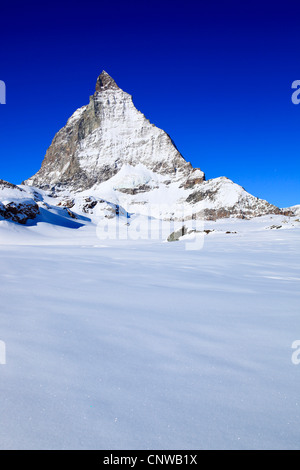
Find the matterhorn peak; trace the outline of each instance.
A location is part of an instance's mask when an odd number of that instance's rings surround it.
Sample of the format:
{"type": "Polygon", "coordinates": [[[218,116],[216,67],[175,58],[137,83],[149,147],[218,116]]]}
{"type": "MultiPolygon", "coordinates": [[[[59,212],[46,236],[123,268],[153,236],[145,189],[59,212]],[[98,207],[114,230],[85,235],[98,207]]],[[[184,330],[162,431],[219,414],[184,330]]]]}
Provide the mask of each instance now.
{"type": "MultiPolygon", "coordinates": [[[[78,191],[85,191],[108,180],[118,173],[124,165],[127,168],[140,165],[169,181],[183,177],[188,178],[193,171],[192,165],[185,160],[174,145],[171,139],[166,133],[149,122],[141,112],[136,109],[129,94],[119,88],[115,81],[107,72],[103,71],[97,79],[96,86],[96,91],[90,98],[90,103],[76,111],[67,122],[66,126],[57,133],[45,156],[42,166],[38,173],[28,180],[27,184],[55,191],[61,190],[78,191]]],[[[201,172],[199,179],[203,180],[205,175],[201,172]]]]}
{"type": "Polygon", "coordinates": [[[120,88],[118,86],[112,77],[105,71],[103,70],[102,72],[97,79],[96,84],[96,92],[107,91],[105,90],[111,89],[111,90],[115,89],[115,90],[120,88]]]}

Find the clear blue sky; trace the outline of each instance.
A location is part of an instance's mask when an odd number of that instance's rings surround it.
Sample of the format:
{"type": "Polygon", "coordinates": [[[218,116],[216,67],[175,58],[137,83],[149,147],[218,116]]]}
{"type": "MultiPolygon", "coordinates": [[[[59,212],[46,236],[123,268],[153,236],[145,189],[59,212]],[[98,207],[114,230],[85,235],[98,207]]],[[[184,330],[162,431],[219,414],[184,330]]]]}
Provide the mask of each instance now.
{"type": "Polygon", "coordinates": [[[78,107],[88,103],[89,95],[93,93],[96,79],[103,69],[113,77],[121,88],[133,95],[134,104],[155,124],[168,132],[185,158],[205,171],[207,179],[219,176],[227,176],[255,195],[282,207],[300,203],[300,105],[296,106],[291,103],[291,83],[300,78],[300,4],[295,1],[274,2],[262,1],[143,0],[85,1],[80,3],[64,1],[48,2],[1,2],[0,59],[0,79],[7,83],[7,105],[0,105],[0,178],[19,183],[36,172],[40,167],[43,157],[55,134],[78,107]]]}

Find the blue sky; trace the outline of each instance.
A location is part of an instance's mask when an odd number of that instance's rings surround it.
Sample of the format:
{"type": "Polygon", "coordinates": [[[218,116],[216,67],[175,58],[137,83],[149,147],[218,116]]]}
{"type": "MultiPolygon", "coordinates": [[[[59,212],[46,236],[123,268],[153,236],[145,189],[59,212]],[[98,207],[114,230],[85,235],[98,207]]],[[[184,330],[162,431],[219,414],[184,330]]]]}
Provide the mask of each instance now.
{"type": "Polygon", "coordinates": [[[36,172],[40,167],[43,157],[55,134],[78,107],[88,103],[89,95],[93,93],[96,79],[103,69],[113,77],[121,88],[133,95],[134,104],[152,122],[169,133],[184,157],[205,172],[207,179],[219,176],[227,176],[255,195],[282,207],[300,203],[300,105],[291,104],[292,81],[300,79],[300,4],[295,1],[275,2],[263,1],[193,1],[135,0],[104,2],[86,0],[81,4],[63,1],[45,4],[30,1],[9,3],[1,1],[0,60],[0,79],[7,83],[7,105],[0,105],[0,178],[19,183],[36,172]]]}

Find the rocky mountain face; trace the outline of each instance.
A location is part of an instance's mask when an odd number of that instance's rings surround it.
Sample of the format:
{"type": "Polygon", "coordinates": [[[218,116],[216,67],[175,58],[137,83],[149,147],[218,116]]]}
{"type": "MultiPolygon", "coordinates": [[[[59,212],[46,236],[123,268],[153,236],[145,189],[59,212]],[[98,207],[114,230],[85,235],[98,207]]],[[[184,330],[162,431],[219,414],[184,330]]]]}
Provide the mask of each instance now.
{"type": "Polygon", "coordinates": [[[81,213],[95,214],[105,201],[111,207],[122,207],[125,212],[144,215],[167,220],[173,220],[199,218],[212,220],[229,217],[247,218],[270,214],[293,215],[293,211],[280,209],[247,193],[242,187],[223,177],[205,181],[205,174],[198,168],[193,168],[191,164],[184,159],[169,136],[147,120],[143,114],[135,108],[131,96],[119,88],[115,82],[105,71],[97,79],[95,92],[90,98],[89,104],[77,110],[70,118],[67,123],[56,135],[46,154],[40,170],[24,184],[47,191],[58,200],[57,204],[70,209],[70,205],[81,213]]]}
{"type": "MultiPolygon", "coordinates": [[[[106,181],[119,172],[124,165],[134,166],[141,164],[158,174],[174,180],[181,177],[193,177],[194,169],[181,155],[170,138],[163,130],[159,129],[149,122],[142,113],[135,108],[131,96],[119,88],[115,82],[106,72],[102,72],[96,83],[96,91],[90,98],[89,104],[77,110],[68,121],[65,127],[58,132],[47,152],[40,171],[25,183],[44,189],[53,189],[57,194],[58,190],[81,191],[89,189],[106,181]]],[[[204,174],[198,170],[197,181],[204,180],[204,174]]]]}

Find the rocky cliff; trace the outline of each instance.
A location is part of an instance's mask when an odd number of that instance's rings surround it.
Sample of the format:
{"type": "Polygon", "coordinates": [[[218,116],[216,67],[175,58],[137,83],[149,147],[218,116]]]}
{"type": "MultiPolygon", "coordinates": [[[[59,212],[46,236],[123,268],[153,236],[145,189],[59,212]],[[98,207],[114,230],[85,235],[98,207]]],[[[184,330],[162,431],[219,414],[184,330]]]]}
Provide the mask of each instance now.
{"type": "MultiPolygon", "coordinates": [[[[119,88],[115,82],[104,70],[97,80],[95,93],[90,98],[89,104],[77,110],[68,121],[66,125],[56,135],[46,154],[41,168],[38,173],[28,180],[27,184],[46,189],[77,191],[83,191],[106,181],[119,172],[124,165],[134,166],[141,164],[156,173],[175,180],[193,174],[193,168],[181,155],[170,138],[163,130],[159,129],[149,122],[142,113],[135,108],[131,96],[119,88]]],[[[198,181],[205,179],[203,174],[200,170],[197,176],[198,181]]]]}

